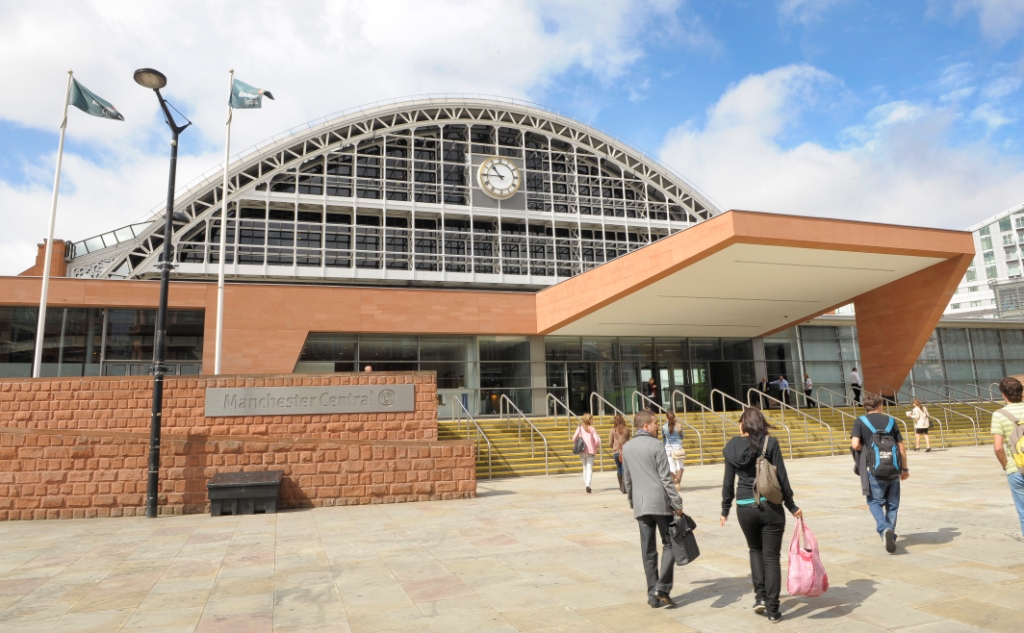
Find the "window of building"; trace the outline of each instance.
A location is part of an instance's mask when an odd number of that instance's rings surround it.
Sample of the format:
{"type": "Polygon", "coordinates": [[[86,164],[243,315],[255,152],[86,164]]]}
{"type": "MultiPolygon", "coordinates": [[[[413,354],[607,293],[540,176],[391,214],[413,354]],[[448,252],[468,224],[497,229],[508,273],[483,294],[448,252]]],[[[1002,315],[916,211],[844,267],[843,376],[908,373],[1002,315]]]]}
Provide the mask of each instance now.
{"type": "Polygon", "coordinates": [[[969,282],[978,280],[977,279],[977,274],[976,270],[970,269],[969,269],[966,274],[966,280],[969,282]]]}
{"type": "Polygon", "coordinates": [[[1000,231],[1012,231],[1011,221],[1011,217],[1004,217],[999,220],[999,225],[1000,231]]]}
{"type": "Polygon", "coordinates": [[[983,236],[987,236],[990,235],[990,226],[984,226],[978,231],[979,235],[983,236]]]}
{"type": "Polygon", "coordinates": [[[1004,246],[1012,245],[1015,244],[1015,236],[1013,233],[1009,233],[1002,236],[1002,242],[1004,246]]]}
{"type": "Polygon", "coordinates": [[[955,309],[959,309],[961,306],[961,304],[959,303],[952,303],[950,307],[955,310],[955,309]]]}
{"type": "Polygon", "coordinates": [[[993,249],[991,237],[981,238],[981,244],[983,250],[993,249]]]}
{"type": "Polygon", "coordinates": [[[1019,229],[1024,228],[1024,216],[1019,215],[1014,217],[1014,223],[1015,227],[1019,229]]]}
{"type": "Polygon", "coordinates": [[[985,265],[994,263],[995,259],[994,252],[992,251],[986,251],[983,256],[984,261],[985,265]]]}
{"type": "Polygon", "coordinates": [[[971,302],[970,303],[970,307],[979,307],[983,304],[982,303],[981,301],[973,301],[971,302]]]}
{"type": "Polygon", "coordinates": [[[986,276],[990,279],[994,279],[998,278],[998,275],[996,266],[987,266],[986,269],[986,276]]]}
{"type": "Polygon", "coordinates": [[[1004,259],[1009,260],[1018,258],[1016,245],[1012,247],[1007,247],[1004,252],[1004,259]]]}
{"type": "Polygon", "coordinates": [[[1021,272],[1021,265],[1019,261],[1011,261],[1007,263],[1008,273],[1011,276],[1019,276],[1021,272]]]}
{"type": "Polygon", "coordinates": [[[979,288],[978,286],[971,286],[969,287],[968,288],[968,292],[976,292],[980,289],[979,288]]]}

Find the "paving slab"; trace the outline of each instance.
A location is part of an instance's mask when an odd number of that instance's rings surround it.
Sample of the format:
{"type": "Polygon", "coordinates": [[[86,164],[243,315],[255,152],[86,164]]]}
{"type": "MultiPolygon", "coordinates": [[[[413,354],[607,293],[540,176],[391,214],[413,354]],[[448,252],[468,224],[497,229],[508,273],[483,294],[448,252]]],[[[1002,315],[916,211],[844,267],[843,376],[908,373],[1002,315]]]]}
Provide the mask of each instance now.
{"type": "Polygon", "coordinates": [[[775,626],[753,612],[746,543],[734,518],[719,528],[722,466],[687,467],[682,492],[687,512],[697,520],[701,558],[677,570],[672,607],[657,610],[647,607],[636,523],[612,473],[596,473],[592,494],[585,493],[579,474],[479,482],[477,499],[405,504],[322,508],[243,517],[175,516],[0,523],[0,632],[98,631],[319,633],[323,631],[412,633],[690,631],[713,633],[772,631],[846,633],[970,633],[1024,631],[1024,544],[1012,537],[1019,527],[1006,482],[988,446],[910,453],[911,479],[904,483],[896,554],[885,553],[846,456],[793,460],[787,464],[798,502],[817,536],[832,588],[818,599],[782,595],[783,621],[775,626]]]}

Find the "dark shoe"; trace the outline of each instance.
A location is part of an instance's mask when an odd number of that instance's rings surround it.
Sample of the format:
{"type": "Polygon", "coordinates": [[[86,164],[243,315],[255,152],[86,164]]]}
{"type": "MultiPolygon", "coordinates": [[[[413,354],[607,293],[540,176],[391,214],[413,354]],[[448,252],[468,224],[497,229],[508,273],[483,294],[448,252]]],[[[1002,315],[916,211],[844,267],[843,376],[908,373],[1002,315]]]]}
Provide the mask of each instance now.
{"type": "Polygon", "coordinates": [[[781,621],[782,617],[781,613],[776,612],[774,613],[769,613],[767,617],[768,621],[772,623],[777,623],[781,621]]]}
{"type": "Polygon", "coordinates": [[[925,452],[929,452],[932,450],[930,449],[932,448],[928,447],[925,452]]]}
{"type": "Polygon", "coordinates": [[[670,597],[667,593],[663,592],[656,592],[655,599],[659,602],[659,606],[671,606],[673,603],[670,597]]]}
{"type": "Polygon", "coordinates": [[[664,605],[654,596],[649,596],[648,603],[651,608],[659,608],[664,605]]]}
{"type": "Polygon", "coordinates": [[[586,490],[587,493],[591,493],[591,487],[587,485],[586,490]]]}
{"type": "Polygon", "coordinates": [[[884,541],[886,551],[891,554],[895,552],[896,548],[896,544],[895,542],[896,538],[894,532],[890,529],[886,529],[883,533],[882,537],[884,541]]]}
{"type": "Polygon", "coordinates": [[[760,614],[764,614],[766,607],[763,599],[757,598],[752,608],[755,613],[760,614]]]}
{"type": "Polygon", "coordinates": [[[624,482],[622,474],[617,473],[617,477],[619,485],[620,492],[625,493],[625,489],[624,482]]]}

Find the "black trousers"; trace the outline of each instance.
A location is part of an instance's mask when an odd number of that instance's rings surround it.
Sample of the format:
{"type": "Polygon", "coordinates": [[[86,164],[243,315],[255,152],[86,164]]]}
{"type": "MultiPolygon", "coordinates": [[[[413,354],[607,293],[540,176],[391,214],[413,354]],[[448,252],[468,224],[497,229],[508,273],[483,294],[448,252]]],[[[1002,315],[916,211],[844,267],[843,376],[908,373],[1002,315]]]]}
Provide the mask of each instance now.
{"type": "Polygon", "coordinates": [[[737,506],[737,519],[748,543],[752,580],[756,597],[764,600],[767,614],[778,613],[780,602],[781,577],[780,556],[786,520],[783,507],[765,502],[761,505],[737,506]]]}
{"type": "Polygon", "coordinates": [[[812,398],[812,390],[807,388],[804,392],[806,397],[806,404],[808,408],[816,406],[816,402],[812,398]]]}
{"type": "Polygon", "coordinates": [[[670,593],[673,585],[674,563],[675,562],[670,540],[669,527],[672,517],[667,515],[643,515],[637,519],[639,527],[641,543],[641,549],[649,596],[654,596],[656,592],[670,593]],[[656,532],[660,534],[663,549],[661,565],[659,573],[656,532]]]}
{"type": "Polygon", "coordinates": [[[852,385],[851,388],[854,394],[854,401],[860,405],[861,400],[861,396],[862,388],[860,385],[852,385]]]}

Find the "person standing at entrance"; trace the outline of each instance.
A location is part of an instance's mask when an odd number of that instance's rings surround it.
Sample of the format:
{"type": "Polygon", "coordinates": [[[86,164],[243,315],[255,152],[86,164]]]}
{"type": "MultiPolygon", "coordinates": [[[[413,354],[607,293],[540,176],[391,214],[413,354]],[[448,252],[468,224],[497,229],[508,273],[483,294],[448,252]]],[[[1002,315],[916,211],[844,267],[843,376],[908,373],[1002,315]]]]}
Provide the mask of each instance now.
{"type": "Polygon", "coordinates": [[[674,412],[669,411],[666,415],[667,421],[662,428],[663,440],[672,478],[676,489],[679,490],[684,468],[685,450],[683,444],[683,429],[674,412]]]}
{"type": "Polygon", "coordinates": [[[662,404],[659,395],[660,397],[659,389],[656,381],[653,377],[648,380],[647,385],[647,395],[650,399],[652,401],[659,406],[662,404]]]}
{"type": "Polygon", "coordinates": [[[812,399],[813,383],[808,373],[804,374],[803,390],[805,395],[806,405],[809,408],[816,406],[816,402],[812,399]]]}
{"type": "Polygon", "coordinates": [[[675,560],[670,540],[669,525],[673,515],[682,515],[683,502],[673,483],[664,446],[657,438],[659,425],[656,417],[650,410],[643,410],[636,414],[634,426],[635,436],[623,446],[624,478],[627,497],[639,527],[642,558],[647,581],[648,603],[653,609],[672,604],[670,596],[673,584],[675,560]],[[660,568],[659,568],[656,536],[660,536],[663,548],[660,568]]]}
{"type": "MultiPolygon", "coordinates": [[[[768,394],[769,389],[769,385],[767,377],[762,377],[758,384],[757,389],[761,394],[768,394]]],[[[765,407],[765,400],[763,397],[759,397],[759,408],[763,410],[765,407]]]]}
{"type": "Polygon", "coordinates": [[[862,382],[856,367],[853,367],[849,377],[850,384],[854,395],[853,399],[857,404],[861,404],[862,382]]]}
{"type": "Polygon", "coordinates": [[[1000,391],[1006,403],[1005,407],[992,414],[991,426],[994,442],[993,446],[996,457],[1006,474],[1011,493],[1020,523],[1021,535],[1010,535],[1017,540],[1024,540],[1024,475],[1014,459],[1014,432],[1020,424],[1024,423],[1024,404],[1022,400],[1024,387],[1016,378],[1006,377],[999,384],[1000,391]]]}
{"type": "Polygon", "coordinates": [[[913,419],[915,430],[915,451],[919,451],[921,437],[924,436],[926,443],[926,452],[930,452],[930,440],[929,435],[930,421],[927,408],[918,398],[914,398],[913,403],[913,409],[906,414],[913,419]]]}
{"type": "Polygon", "coordinates": [[[580,453],[580,456],[583,467],[583,475],[586,493],[592,493],[591,488],[594,458],[600,448],[600,438],[592,423],[592,414],[586,413],[581,416],[581,424],[577,429],[571,441],[575,442],[578,438],[582,438],[585,445],[584,451],[580,453]]]}
{"type": "Polygon", "coordinates": [[[754,485],[757,473],[757,461],[761,454],[776,468],[783,505],[797,518],[802,517],[802,510],[796,507],[778,440],[769,436],[770,426],[759,409],[751,407],[745,410],[740,419],[741,436],[732,438],[724,448],[725,472],[722,493],[722,509],[720,525],[726,525],[733,499],[736,499],[738,521],[748,544],[752,580],[755,591],[755,602],[753,606],[754,613],[766,613],[770,622],[777,622],[781,619],[780,606],[781,573],[780,560],[781,549],[786,520],[782,505],[776,505],[755,494],[754,485]]]}
{"type": "Polygon", "coordinates": [[[613,426],[610,432],[609,439],[609,443],[614,460],[616,464],[619,487],[621,491],[624,495],[626,491],[623,479],[623,465],[621,453],[622,448],[629,440],[631,436],[631,432],[624,417],[620,413],[616,413],[613,420],[613,426]]]}
{"type": "Polygon", "coordinates": [[[788,399],[787,397],[789,389],[789,384],[783,375],[780,375],[777,380],[768,384],[776,385],[779,392],[779,399],[784,405],[788,405],[788,399]]]}
{"type": "Polygon", "coordinates": [[[881,412],[883,401],[879,394],[865,393],[862,401],[867,414],[856,419],[852,432],[851,446],[858,460],[858,470],[869,509],[876,522],[876,529],[883,541],[887,552],[891,554],[895,552],[897,514],[900,505],[901,483],[909,477],[905,445],[898,426],[893,418],[881,412]]]}

